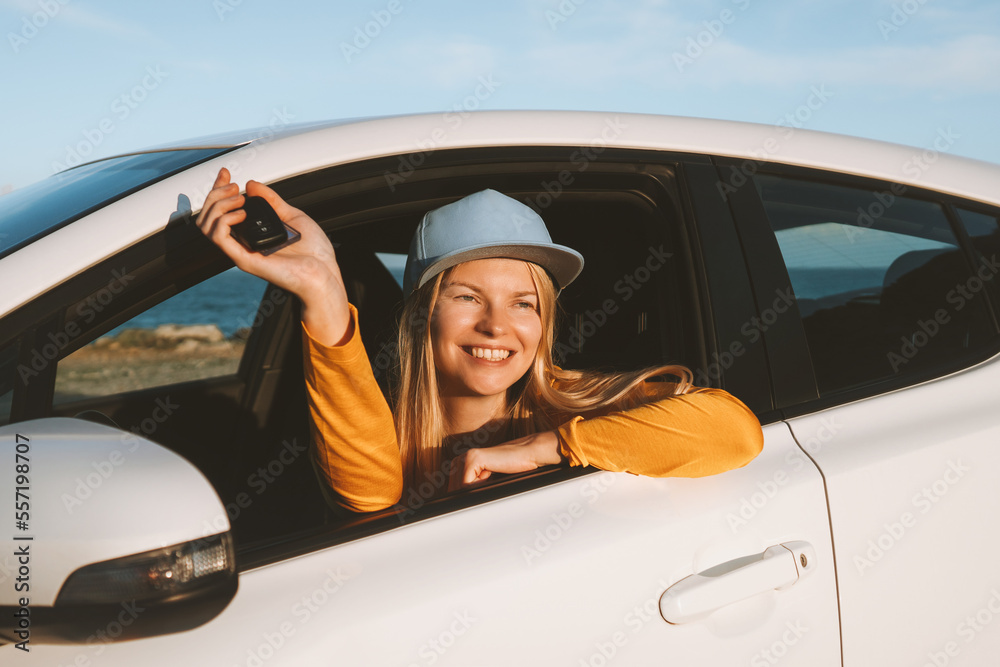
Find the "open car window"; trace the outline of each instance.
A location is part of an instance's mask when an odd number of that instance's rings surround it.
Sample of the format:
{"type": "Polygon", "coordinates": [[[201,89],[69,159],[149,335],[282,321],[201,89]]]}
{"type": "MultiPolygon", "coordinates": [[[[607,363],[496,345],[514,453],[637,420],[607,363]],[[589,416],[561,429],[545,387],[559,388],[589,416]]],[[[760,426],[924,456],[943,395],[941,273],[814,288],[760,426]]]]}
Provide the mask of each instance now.
{"type": "MultiPolygon", "coordinates": [[[[444,497],[405,497],[399,507],[370,515],[351,515],[327,505],[309,454],[311,434],[302,371],[302,332],[296,299],[239,271],[192,226],[169,229],[88,271],[76,287],[53,291],[33,306],[33,323],[20,319],[29,351],[67,333],[65,344],[30,378],[15,418],[50,415],[106,418],[124,431],[140,434],[184,456],[208,478],[224,503],[245,568],[262,564],[587,473],[581,469],[545,469],[512,478],[497,475],[490,485],[444,497]]],[[[458,151],[401,185],[385,181],[387,159],[327,169],[272,184],[278,193],[316,219],[333,240],[350,299],[359,308],[361,333],[376,376],[386,393],[394,362],[393,336],[402,301],[402,271],[413,230],[426,211],[490,186],[539,209],[555,241],[579,250],[588,262],[581,277],[562,293],[556,354],[562,366],[625,370],[661,363],[680,363],[697,370],[706,366],[703,291],[698,288],[685,211],[672,164],[652,164],[639,173],[629,161],[575,165],[570,149],[540,149],[498,169],[494,154],[458,151]],[[544,187],[562,174],[564,183],[557,197],[544,187]]],[[[97,489],[79,489],[79,501],[97,489]]]]}
{"type": "MultiPolygon", "coordinates": [[[[703,322],[694,303],[703,294],[695,284],[683,210],[677,198],[673,168],[653,166],[649,174],[635,175],[631,164],[609,166],[606,174],[592,165],[556,198],[545,192],[544,184],[557,177],[570,163],[507,165],[501,172],[487,155],[478,163],[454,160],[460,167],[449,166],[446,157],[440,169],[426,169],[405,184],[386,184],[384,163],[376,161],[345,179],[342,167],[309,174],[273,185],[290,203],[310,214],[331,235],[350,300],[359,310],[359,327],[376,378],[387,392],[387,378],[395,363],[394,334],[401,307],[401,272],[413,231],[426,211],[490,186],[537,208],[545,220],[554,241],[578,249],[588,261],[583,273],[560,297],[561,314],[556,351],[563,366],[625,370],[660,363],[683,363],[695,369],[705,366],[703,322]]],[[[327,514],[325,530],[306,532],[280,548],[262,539],[244,553],[244,562],[260,565],[284,554],[308,551],[311,544],[328,544],[523,491],[587,471],[563,467],[515,476],[494,475],[489,485],[441,497],[408,491],[397,507],[370,515],[354,515],[334,509],[327,514]]],[[[282,470],[280,443],[273,443],[270,456],[275,471],[282,470]]],[[[265,493],[278,495],[278,487],[290,473],[284,472],[265,493]]],[[[281,399],[285,411],[302,407],[281,399]]]]}

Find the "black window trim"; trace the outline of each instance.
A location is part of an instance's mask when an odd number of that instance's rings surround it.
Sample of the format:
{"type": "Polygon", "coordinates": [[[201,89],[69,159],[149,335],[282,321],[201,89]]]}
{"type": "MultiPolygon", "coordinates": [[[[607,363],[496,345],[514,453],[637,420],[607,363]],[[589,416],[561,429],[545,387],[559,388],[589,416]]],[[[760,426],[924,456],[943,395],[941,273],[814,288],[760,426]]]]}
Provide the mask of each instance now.
{"type": "Polygon", "coordinates": [[[736,224],[747,264],[757,309],[757,320],[750,323],[749,331],[762,337],[767,354],[768,364],[773,385],[775,408],[780,410],[786,407],[815,399],[819,394],[797,302],[787,303],[787,295],[792,293],[792,286],[775,236],[772,231],[763,204],[749,175],[741,186],[735,187],[727,179],[727,174],[743,168],[742,163],[736,160],[720,158],[716,160],[719,183],[731,186],[719,189],[724,195],[736,224]],[[780,312],[779,307],[788,308],[784,313],[780,312]]]}
{"type": "Polygon", "coordinates": [[[706,307],[711,313],[711,327],[707,327],[712,353],[708,367],[710,377],[718,372],[723,387],[740,397],[755,412],[763,424],[780,418],[775,409],[774,391],[763,338],[747,339],[742,330],[759,312],[753,292],[744,252],[730,209],[717,188],[719,180],[716,168],[710,164],[687,164],[683,165],[685,189],[696,232],[696,255],[700,260],[701,275],[700,280],[704,287],[706,307]]]}
{"type": "MultiPolygon", "coordinates": [[[[948,197],[941,200],[942,206],[952,228],[956,230],[956,235],[960,247],[963,251],[971,271],[975,273],[978,268],[975,259],[979,254],[960,216],[959,209],[963,209],[972,212],[984,214],[997,220],[998,227],[1000,227],[1000,207],[990,208],[981,205],[976,207],[969,206],[967,202],[958,198],[948,197]]],[[[998,311],[1000,304],[996,301],[1000,288],[994,285],[993,289],[987,289],[985,303],[994,328],[1000,331],[1000,315],[998,311]]]]}

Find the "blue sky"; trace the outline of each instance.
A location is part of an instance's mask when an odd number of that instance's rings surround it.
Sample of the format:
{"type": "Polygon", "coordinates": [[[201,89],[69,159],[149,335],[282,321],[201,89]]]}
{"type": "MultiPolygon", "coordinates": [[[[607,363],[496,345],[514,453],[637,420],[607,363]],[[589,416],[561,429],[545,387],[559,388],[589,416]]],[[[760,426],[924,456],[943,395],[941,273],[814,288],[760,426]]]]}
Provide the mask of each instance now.
{"type": "Polygon", "coordinates": [[[953,153],[1000,163],[1000,4],[992,0],[800,0],[794,3],[757,0],[706,0],[699,2],[583,0],[507,0],[501,3],[442,0],[358,0],[350,2],[235,0],[177,0],[170,2],[59,0],[0,0],[0,83],[0,191],[24,187],[83,153],[90,159],[229,130],[264,126],[278,117],[294,122],[476,107],[487,109],[573,109],[638,112],[742,120],[771,124],[789,116],[802,127],[926,147],[946,127],[958,136],[953,153]]]}

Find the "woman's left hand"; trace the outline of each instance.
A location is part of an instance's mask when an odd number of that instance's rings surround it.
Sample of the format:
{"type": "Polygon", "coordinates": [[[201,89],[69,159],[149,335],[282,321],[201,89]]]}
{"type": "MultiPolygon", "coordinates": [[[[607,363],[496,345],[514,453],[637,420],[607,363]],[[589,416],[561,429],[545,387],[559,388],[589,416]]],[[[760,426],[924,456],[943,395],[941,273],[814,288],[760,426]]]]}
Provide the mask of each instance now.
{"type": "Polygon", "coordinates": [[[449,491],[453,491],[489,478],[492,473],[515,473],[533,470],[541,466],[559,464],[563,460],[559,453],[559,440],[555,431],[546,431],[524,437],[491,447],[470,449],[456,457],[452,463],[449,484],[449,491]]]}

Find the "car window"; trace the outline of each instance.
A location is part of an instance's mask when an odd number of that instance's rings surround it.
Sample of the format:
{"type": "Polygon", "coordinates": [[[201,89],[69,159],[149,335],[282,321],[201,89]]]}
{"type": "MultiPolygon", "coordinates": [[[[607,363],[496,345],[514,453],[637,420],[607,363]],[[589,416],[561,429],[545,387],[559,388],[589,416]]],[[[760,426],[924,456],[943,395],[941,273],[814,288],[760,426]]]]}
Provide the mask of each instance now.
{"type": "Polygon", "coordinates": [[[973,351],[991,335],[989,315],[973,279],[968,259],[960,248],[943,208],[936,203],[902,196],[902,190],[868,190],[760,174],[755,180],[782,254],[802,319],[821,395],[925,371],[973,351]]]}
{"type": "Polygon", "coordinates": [[[52,404],[58,405],[90,397],[117,394],[170,384],[234,374],[239,365],[248,331],[253,324],[267,282],[233,268],[194,286],[141,313],[59,361],[52,404]]]}
{"type": "Polygon", "coordinates": [[[391,274],[401,289],[403,285],[405,265],[407,257],[407,254],[378,252],[374,254],[382,264],[391,274]]]}

